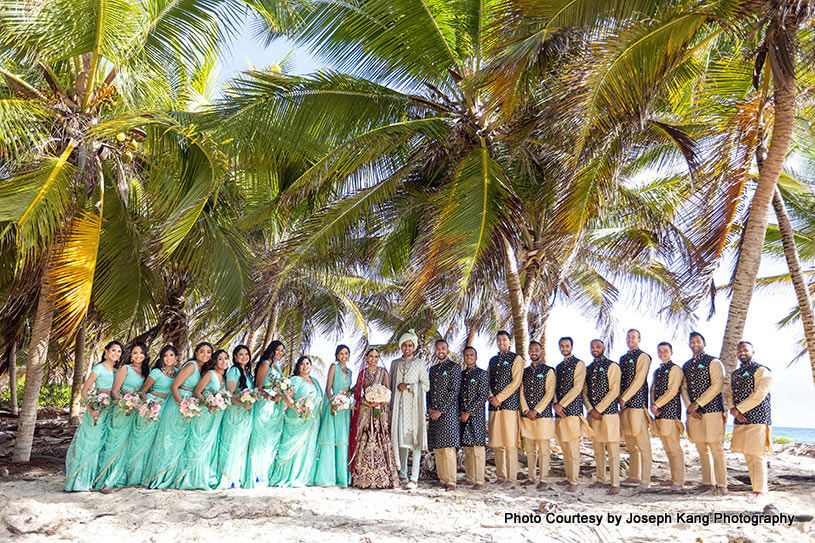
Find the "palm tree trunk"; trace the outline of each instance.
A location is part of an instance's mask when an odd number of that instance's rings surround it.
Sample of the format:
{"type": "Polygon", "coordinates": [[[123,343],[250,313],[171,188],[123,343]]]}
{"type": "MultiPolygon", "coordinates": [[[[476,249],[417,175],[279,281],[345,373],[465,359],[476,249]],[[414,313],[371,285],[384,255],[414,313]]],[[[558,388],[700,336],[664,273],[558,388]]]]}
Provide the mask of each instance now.
{"type": "Polygon", "coordinates": [[[16,364],[17,352],[17,339],[15,338],[9,346],[7,351],[8,359],[9,385],[11,414],[16,417],[19,413],[19,410],[17,392],[17,368],[16,364]]]}
{"type": "Polygon", "coordinates": [[[26,379],[21,412],[18,421],[15,445],[12,460],[16,462],[28,462],[30,458],[37,416],[38,401],[44,373],[49,344],[54,311],[54,300],[52,294],[52,286],[48,279],[47,271],[43,276],[26,362],[26,379]]]}
{"type": "MultiPolygon", "coordinates": [[[[720,357],[727,370],[725,377],[725,390],[729,389],[729,376],[738,363],[735,353],[737,344],[742,338],[749,307],[755,286],[762,255],[771,201],[788,152],[793,129],[795,110],[795,82],[794,73],[784,76],[774,70],[774,111],[773,132],[767,155],[760,172],[754,196],[750,206],[732,283],[732,294],[720,357]]],[[[771,48],[778,44],[770,43],[771,48]]]]}
{"type": "Polygon", "coordinates": [[[477,331],[475,327],[470,327],[469,329],[465,347],[468,346],[472,346],[473,343],[477,334],[477,331]]]}
{"type": "Polygon", "coordinates": [[[513,334],[515,342],[516,353],[521,355],[526,360],[528,360],[528,345],[529,341],[528,320],[528,308],[523,291],[520,278],[519,270],[514,251],[509,242],[506,238],[502,238],[505,252],[505,260],[506,280],[508,289],[513,321],[513,334]]]}
{"type": "Polygon", "coordinates": [[[85,350],[87,330],[87,319],[84,319],[78,330],[75,341],[74,358],[74,370],[72,384],[70,411],[69,423],[73,425],[78,425],[82,414],[80,402],[81,397],[80,393],[85,379],[85,370],[87,363],[87,358],[85,355],[85,350]]]}
{"type": "Polygon", "coordinates": [[[784,201],[777,186],[773,198],[773,205],[777,219],[785,256],[796,295],[803,326],[805,339],[814,381],[815,381],[815,314],[813,308],[808,286],[803,274],[802,268],[794,238],[794,234],[784,201]]]}
{"type": "Polygon", "coordinates": [[[278,321],[279,317],[279,306],[277,303],[273,303],[272,310],[266,328],[263,340],[263,343],[260,347],[259,352],[262,352],[271,342],[277,334],[278,321]]]}

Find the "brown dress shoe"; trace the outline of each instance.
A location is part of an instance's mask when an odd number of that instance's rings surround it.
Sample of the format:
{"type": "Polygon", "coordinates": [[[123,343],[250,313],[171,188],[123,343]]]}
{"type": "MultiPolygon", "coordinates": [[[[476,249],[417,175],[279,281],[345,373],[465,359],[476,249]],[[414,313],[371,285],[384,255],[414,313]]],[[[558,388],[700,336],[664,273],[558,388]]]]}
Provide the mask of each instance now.
{"type": "Polygon", "coordinates": [[[607,494],[610,495],[616,495],[620,494],[620,488],[618,487],[612,487],[608,490],[607,494]]]}
{"type": "Polygon", "coordinates": [[[540,491],[549,489],[549,485],[545,482],[540,482],[536,487],[536,489],[540,491]]]}
{"type": "Polygon", "coordinates": [[[447,490],[445,491],[455,491],[456,489],[456,485],[448,484],[445,489],[447,490]]]}
{"type": "Polygon", "coordinates": [[[486,487],[482,484],[475,484],[472,486],[472,490],[477,491],[483,490],[486,487]]]}

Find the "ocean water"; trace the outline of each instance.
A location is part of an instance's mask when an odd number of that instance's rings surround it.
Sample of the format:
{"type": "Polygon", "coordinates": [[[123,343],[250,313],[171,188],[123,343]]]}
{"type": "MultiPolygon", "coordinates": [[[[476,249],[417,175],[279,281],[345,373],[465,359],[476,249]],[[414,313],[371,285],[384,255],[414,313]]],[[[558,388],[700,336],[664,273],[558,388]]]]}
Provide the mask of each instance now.
{"type": "MultiPolygon", "coordinates": [[[[774,438],[785,438],[791,441],[791,442],[815,444],[815,428],[798,428],[771,426],[771,436],[774,438]]],[[[733,429],[732,424],[728,424],[726,428],[726,433],[732,433],[733,429]]]]}

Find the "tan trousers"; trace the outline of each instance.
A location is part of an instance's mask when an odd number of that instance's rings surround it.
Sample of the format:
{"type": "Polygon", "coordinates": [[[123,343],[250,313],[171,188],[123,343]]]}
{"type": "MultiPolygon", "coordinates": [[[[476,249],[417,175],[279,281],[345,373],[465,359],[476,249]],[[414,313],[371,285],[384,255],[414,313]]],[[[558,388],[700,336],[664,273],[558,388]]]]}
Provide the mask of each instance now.
{"type": "Polygon", "coordinates": [[[496,465],[496,473],[499,481],[506,481],[517,482],[518,462],[518,449],[505,447],[493,447],[494,454],[496,465]]]}
{"type": "Polygon", "coordinates": [[[464,446],[463,449],[465,457],[465,479],[469,482],[482,485],[485,484],[485,447],[481,446],[474,446],[468,447],[464,446]]]}
{"type": "Polygon", "coordinates": [[[748,469],[752,486],[753,492],[768,493],[768,483],[767,474],[766,457],[756,455],[744,454],[745,459],[748,469]]]}
{"type": "Polygon", "coordinates": [[[721,442],[699,442],[695,444],[700,457],[702,473],[702,485],[714,485],[722,487],[727,487],[727,475],[723,447],[721,442]],[[715,481],[712,477],[715,476],[715,481]]]}
{"type": "Polygon", "coordinates": [[[524,438],[525,448],[527,457],[528,479],[534,483],[546,482],[548,478],[550,459],[550,439],[535,440],[524,438]]]}
{"type": "Polygon", "coordinates": [[[685,478],[685,467],[684,454],[680,442],[680,435],[668,434],[670,435],[661,435],[660,438],[668,458],[671,475],[671,481],[673,485],[684,486],[685,478]]]}
{"type": "Polygon", "coordinates": [[[652,455],[650,437],[646,426],[643,431],[635,435],[625,435],[626,446],[629,453],[629,464],[628,477],[632,479],[637,480],[644,484],[650,484],[652,465],[652,455]]]}
{"type": "Polygon", "coordinates": [[[435,460],[437,474],[441,483],[447,485],[456,485],[456,449],[452,447],[433,449],[435,460]]]}
{"type": "Polygon", "coordinates": [[[565,474],[567,481],[571,484],[578,484],[579,477],[580,457],[580,438],[567,441],[559,441],[559,444],[562,450],[563,456],[565,474]]]}
{"type": "Polygon", "coordinates": [[[593,447],[595,456],[596,468],[596,480],[601,483],[606,483],[606,455],[608,459],[610,478],[610,485],[613,487],[619,487],[620,483],[620,463],[619,442],[594,442],[593,447]]]}

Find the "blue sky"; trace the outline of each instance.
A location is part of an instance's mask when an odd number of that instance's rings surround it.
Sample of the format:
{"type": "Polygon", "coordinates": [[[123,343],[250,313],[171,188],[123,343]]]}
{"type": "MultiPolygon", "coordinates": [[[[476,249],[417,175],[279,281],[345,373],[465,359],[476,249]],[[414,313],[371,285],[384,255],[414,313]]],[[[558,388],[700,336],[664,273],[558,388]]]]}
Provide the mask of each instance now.
{"type": "MultiPolygon", "coordinates": [[[[776,324],[796,303],[792,285],[786,285],[770,293],[759,292],[754,295],[745,331],[744,338],[754,343],[756,350],[755,359],[772,370],[774,378],[772,393],[773,421],[776,426],[795,427],[815,427],[815,419],[810,410],[801,407],[811,405],[815,386],[807,357],[789,365],[799,348],[797,341],[801,333],[799,324],[779,331],[776,324]]],[[[615,330],[616,341],[608,356],[617,359],[625,352],[625,331],[630,328],[638,328],[642,334],[641,348],[653,356],[652,372],[657,367],[656,344],[667,340],[674,345],[674,362],[681,363],[691,357],[686,335],[694,328],[707,338],[707,352],[719,355],[729,302],[724,294],[718,294],[716,301],[717,312],[710,321],[706,320],[707,308],[702,311],[695,324],[677,328],[660,321],[656,315],[637,307],[637,292],[629,291],[623,295],[615,313],[619,324],[615,330]]],[[[222,84],[241,71],[252,67],[261,68],[280,61],[293,50],[293,73],[308,73],[322,67],[320,63],[301,50],[296,50],[290,42],[280,39],[266,47],[253,37],[252,27],[248,24],[223,57],[219,80],[222,84]]],[[[583,315],[571,306],[555,306],[547,328],[545,350],[549,364],[561,360],[557,347],[557,338],[571,335],[575,340],[575,354],[585,360],[590,359],[588,348],[590,340],[601,335],[592,318],[583,315]]],[[[350,334],[343,337],[320,337],[311,348],[312,353],[326,361],[332,361],[335,345],[339,343],[355,345],[358,338],[350,334]]],[[[479,356],[478,364],[484,368],[496,350],[492,337],[479,337],[475,343],[479,356]]],[[[764,261],[759,276],[785,272],[784,262],[764,261]]],[[[728,263],[720,268],[716,276],[717,284],[727,283],[732,265],[728,263]]],[[[371,340],[375,343],[386,340],[386,333],[373,331],[371,340]]],[[[358,367],[360,353],[352,353],[352,367],[358,367]]],[[[456,338],[455,345],[464,338],[456,338]]]]}

